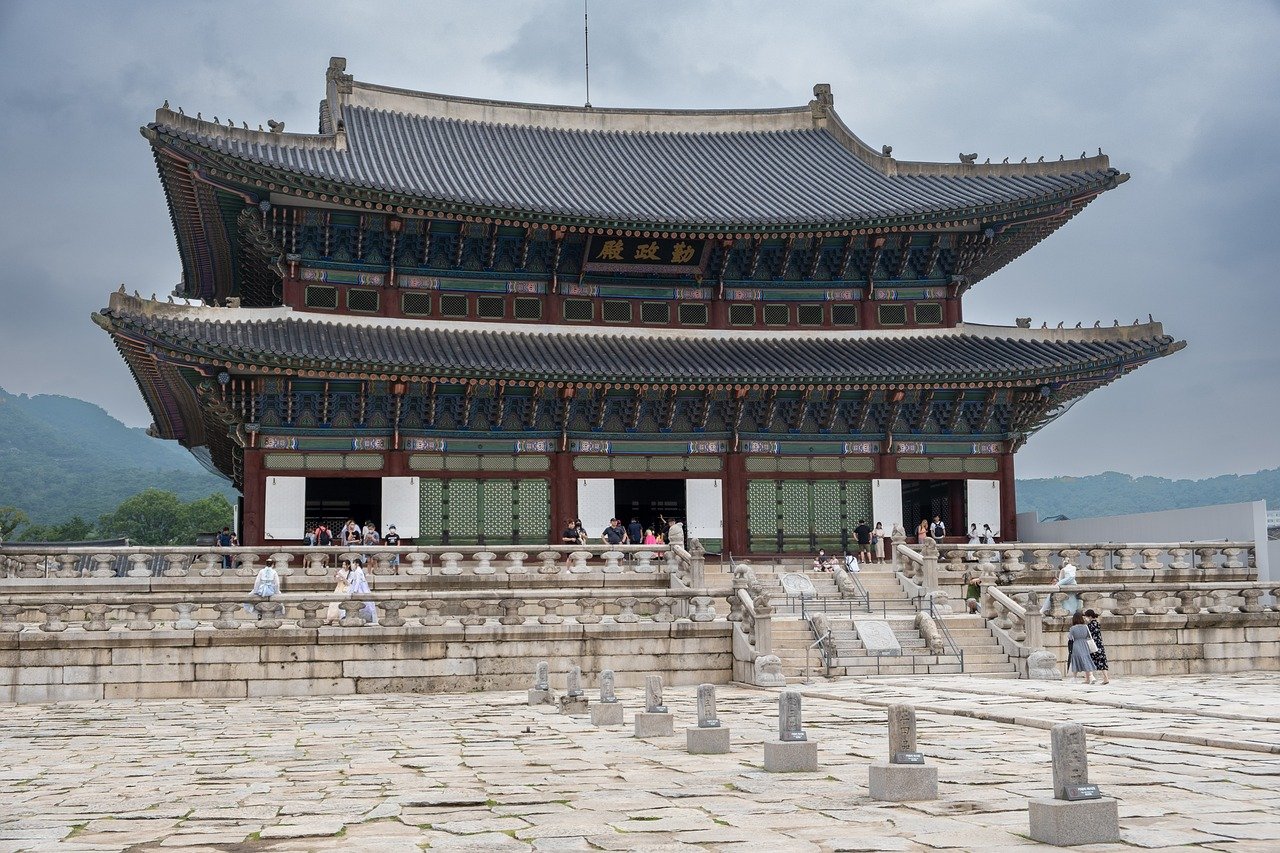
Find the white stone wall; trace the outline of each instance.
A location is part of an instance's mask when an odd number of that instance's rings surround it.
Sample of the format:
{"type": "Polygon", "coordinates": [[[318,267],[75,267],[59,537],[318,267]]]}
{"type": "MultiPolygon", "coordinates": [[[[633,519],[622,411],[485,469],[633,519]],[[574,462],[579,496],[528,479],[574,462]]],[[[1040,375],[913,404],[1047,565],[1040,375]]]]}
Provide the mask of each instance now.
{"type": "Polygon", "coordinates": [[[1246,541],[1258,543],[1257,556],[1259,580],[1280,580],[1280,571],[1273,575],[1267,551],[1266,506],[1263,500],[1147,513],[1040,522],[1034,512],[1020,513],[1017,520],[1019,540],[1023,542],[1080,543],[1137,542],[1246,541]]]}

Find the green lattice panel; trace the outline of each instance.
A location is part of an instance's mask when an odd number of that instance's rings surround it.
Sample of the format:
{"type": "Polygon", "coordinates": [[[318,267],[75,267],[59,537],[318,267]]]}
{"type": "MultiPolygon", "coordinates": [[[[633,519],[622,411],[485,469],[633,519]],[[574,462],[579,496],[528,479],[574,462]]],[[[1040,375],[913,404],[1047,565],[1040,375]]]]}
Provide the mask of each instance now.
{"type": "Polygon", "coordinates": [[[780,487],[780,507],[781,527],[783,531],[785,548],[797,547],[808,548],[811,538],[811,525],[812,519],[809,484],[805,481],[793,480],[783,480],[780,487]]]}
{"type": "Polygon", "coordinates": [[[446,493],[448,502],[446,510],[445,521],[450,537],[450,544],[477,544],[479,505],[479,482],[474,480],[452,480],[448,482],[446,493]]]}
{"type": "Polygon", "coordinates": [[[443,515],[443,482],[439,480],[420,479],[420,541],[425,544],[441,544],[444,526],[443,515]]]}
{"type": "Polygon", "coordinates": [[[865,520],[873,526],[875,522],[873,518],[871,482],[867,480],[849,480],[844,482],[844,496],[845,512],[850,531],[855,526],[859,520],[865,520]]]}
{"type": "Polygon", "coordinates": [[[840,538],[843,525],[841,516],[840,485],[838,481],[813,481],[812,485],[813,495],[813,525],[815,535],[821,539],[840,538]]]}
{"type": "Polygon", "coordinates": [[[487,544],[509,543],[513,540],[514,520],[514,492],[512,480],[482,480],[482,531],[487,544]]]}
{"type": "Polygon", "coordinates": [[[550,517],[549,482],[545,480],[535,479],[518,480],[517,497],[518,503],[517,514],[520,543],[545,542],[549,533],[550,517]]]}
{"type": "Polygon", "coordinates": [[[777,482],[772,480],[750,480],[748,484],[747,502],[749,546],[751,550],[764,550],[768,548],[768,543],[776,542],[776,534],[778,527],[778,499],[777,482]]]}

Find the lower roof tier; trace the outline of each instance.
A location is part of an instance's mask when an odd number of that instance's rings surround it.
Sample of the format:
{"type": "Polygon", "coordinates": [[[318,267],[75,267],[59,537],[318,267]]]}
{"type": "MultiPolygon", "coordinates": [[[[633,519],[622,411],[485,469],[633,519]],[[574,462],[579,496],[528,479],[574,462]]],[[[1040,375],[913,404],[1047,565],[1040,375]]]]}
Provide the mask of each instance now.
{"type": "Polygon", "coordinates": [[[95,319],[115,337],[143,343],[187,364],[284,371],[299,375],[388,374],[417,379],[668,385],[672,384],[872,386],[1009,382],[1025,386],[1122,372],[1185,346],[1164,333],[1160,323],[1097,329],[1028,329],[965,324],[948,329],[896,331],[756,331],[602,328],[578,332],[547,326],[522,327],[518,332],[500,324],[413,320],[321,318],[286,309],[244,309],[183,306],[144,301],[118,293],[95,319]]]}

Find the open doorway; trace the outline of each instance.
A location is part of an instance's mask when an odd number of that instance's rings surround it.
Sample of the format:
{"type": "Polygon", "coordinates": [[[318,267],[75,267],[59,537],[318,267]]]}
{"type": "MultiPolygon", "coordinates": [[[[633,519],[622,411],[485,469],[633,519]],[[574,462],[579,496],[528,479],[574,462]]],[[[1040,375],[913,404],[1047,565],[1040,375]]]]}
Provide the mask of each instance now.
{"type": "Polygon", "coordinates": [[[633,518],[638,520],[644,529],[657,529],[659,515],[669,521],[686,519],[686,482],[682,479],[616,479],[614,493],[615,500],[614,513],[626,526],[633,518]]]}
{"type": "Polygon", "coordinates": [[[902,502],[903,522],[908,535],[914,538],[916,529],[922,519],[940,517],[946,526],[948,536],[960,535],[963,531],[964,509],[964,480],[902,480],[902,502]]]}
{"type": "Polygon", "coordinates": [[[381,479],[376,477],[332,478],[308,478],[306,482],[306,530],[314,530],[318,524],[324,524],[337,534],[348,519],[353,519],[361,526],[370,521],[381,531],[381,479]]]}

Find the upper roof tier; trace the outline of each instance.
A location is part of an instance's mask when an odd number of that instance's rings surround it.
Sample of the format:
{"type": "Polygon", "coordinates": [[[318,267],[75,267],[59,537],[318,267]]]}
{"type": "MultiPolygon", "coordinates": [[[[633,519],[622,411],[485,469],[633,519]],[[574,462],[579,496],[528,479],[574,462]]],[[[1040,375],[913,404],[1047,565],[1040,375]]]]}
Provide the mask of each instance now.
{"type": "Polygon", "coordinates": [[[1107,190],[1124,179],[1103,155],[1065,161],[1003,164],[904,162],[871,149],[847,129],[834,110],[829,86],[816,85],[814,101],[796,108],[731,111],[628,110],[535,105],[461,98],[397,89],[354,81],[345,71],[345,59],[331,60],[319,135],[256,131],[204,121],[162,107],[147,130],[154,140],[166,139],[244,164],[353,189],[394,194],[422,206],[454,205],[501,217],[539,221],[562,219],[659,230],[756,228],[805,229],[847,227],[885,220],[928,221],[1065,201],[1107,190]]]}

